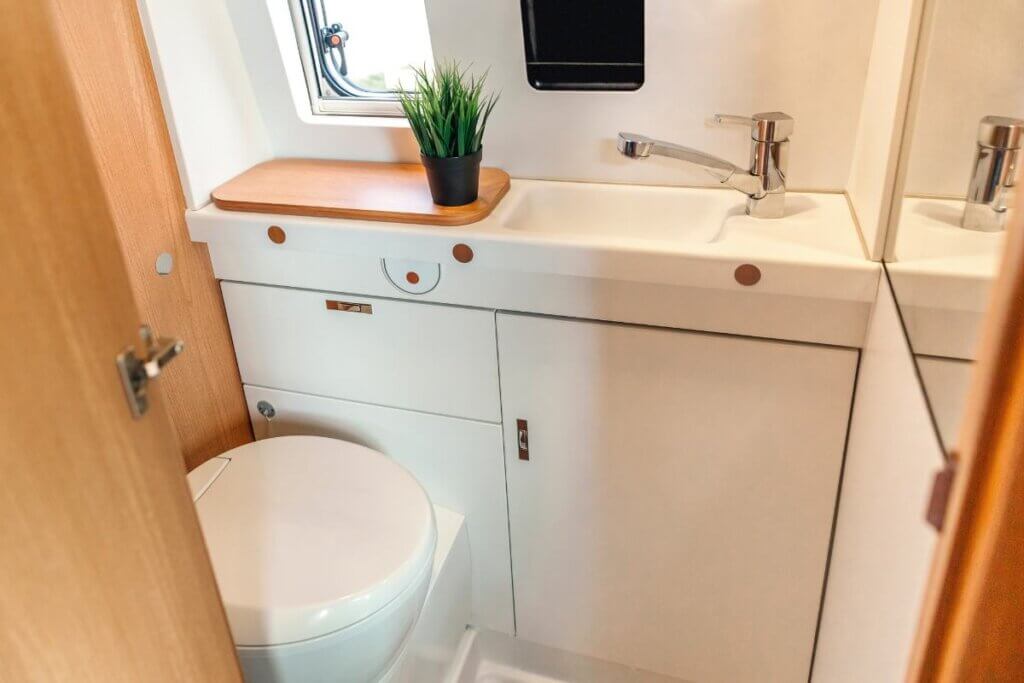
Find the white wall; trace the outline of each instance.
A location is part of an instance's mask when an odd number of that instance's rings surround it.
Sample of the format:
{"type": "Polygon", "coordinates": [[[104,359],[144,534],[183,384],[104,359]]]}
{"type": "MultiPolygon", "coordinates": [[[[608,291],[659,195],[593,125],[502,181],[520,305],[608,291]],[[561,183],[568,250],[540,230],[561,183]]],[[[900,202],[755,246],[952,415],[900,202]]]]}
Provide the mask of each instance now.
{"type": "Polygon", "coordinates": [[[761,111],[783,110],[796,118],[789,169],[789,187],[840,190],[846,186],[863,92],[878,0],[646,0],[646,83],[636,93],[558,93],[534,91],[526,81],[519,3],[512,0],[427,0],[436,56],[490,66],[494,85],[503,92],[485,152],[488,161],[503,166],[516,176],[673,184],[707,184],[706,175],[669,160],[632,161],[618,156],[613,144],[618,130],[633,131],[691,146],[747,164],[750,137],[744,130],[708,128],[705,121],[716,112],[747,115],[761,111]]]}
{"type": "Polygon", "coordinates": [[[270,157],[271,142],[261,116],[228,14],[220,1],[178,0],[169,3],[156,0],[138,0],[142,20],[178,166],[187,207],[195,209],[207,203],[210,191],[243,170],[270,157]]]}
{"type": "MultiPolygon", "coordinates": [[[[526,83],[519,3],[512,0],[426,0],[435,54],[490,68],[490,84],[503,94],[485,142],[485,163],[504,167],[515,176],[664,184],[708,184],[707,176],[669,160],[630,161],[614,152],[615,133],[629,129],[679,142],[746,163],[750,140],[743,130],[709,128],[704,121],[716,112],[743,114],[779,109],[796,118],[790,161],[790,186],[795,189],[845,189],[852,159],[878,0],[719,0],[713,3],[690,0],[647,0],[647,83],[636,93],[540,93],[526,83]]],[[[161,9],[153,18],[151,30],[176,118],[177,136],[194,201],[204,198],[211,188],[245,168],[242,155],[221,153],[221,143],[197,127],[181,126],[177,110],[189,110],[191,120],[207,120],[218,130],[229,119],[223,107],[207,102],[211,81],[204,74],[167,66],[189,56],[197,41],[217,42],[219,50],[239,49],[252,83],[252,92],[274,156],[306,156],[390,161],[418,159],[415,144],[402,121],[382,126],[372,121],[310,116],[288,4],[282,0],[183,0],[174,3],[140,0],[161,9]],[[234,30],[226,30],[220,15],[226,7],[234,30]]]]}
{"type": "Polygon", "coordinates": [[[882,260],[893,195],[899,150],[903,137],[903,123],[906,110],[922,5],[921,0],[879,0],[873,46],[871,52],[847,190],[851,204],[857,216],[868,254],[872,259],[882,260]]]}
{"type": "Polygon", "coordinates": [[[1021,66],[1021,37],[1024,33],[1024,3],[1018,0],[936,0],[927,50],[927,58],[916,115],[905,193],[912,195],[938,195],[962,198],[966,192],[975,153],[978,122],[985,114],[1024,117],[1024,70],[1021,66]]]}
{"type": "Polygon", "coordinates": [[[943,466],[942,454],[887,279],[883,278],[862,356],[850,432],[834,542],[813,673],[812,683],[895,683],[904,679],[937,535],[923,520],[934,473],[943,466]]]}

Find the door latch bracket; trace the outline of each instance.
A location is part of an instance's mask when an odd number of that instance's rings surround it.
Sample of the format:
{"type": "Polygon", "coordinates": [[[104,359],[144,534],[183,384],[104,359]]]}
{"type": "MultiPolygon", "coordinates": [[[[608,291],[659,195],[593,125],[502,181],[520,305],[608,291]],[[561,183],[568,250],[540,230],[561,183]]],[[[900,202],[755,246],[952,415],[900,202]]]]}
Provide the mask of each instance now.
{"type": "Polygon", "coordinates": [[[134,419],[140,419],[147,411],[149,406],[147,391],[149,381],[159,376],[164,366],[180,354],[184,348],[184,344],[181,340],[170,338],[155,338],[149,326],[144,324],[140,329],[140,336],[145,346],[145,356],[141,358],[137,355],[134,346],[127,346],[117,357],[116,362],[129,406],[134,419]]]}
{"type": "Polygon", "coordinates": [[[521,419],[517,419],[517,437],[518,455],[519,459],[528,461],[530,459],[529,452],[529,441],[528,424],[527,420],[521,419]]]}

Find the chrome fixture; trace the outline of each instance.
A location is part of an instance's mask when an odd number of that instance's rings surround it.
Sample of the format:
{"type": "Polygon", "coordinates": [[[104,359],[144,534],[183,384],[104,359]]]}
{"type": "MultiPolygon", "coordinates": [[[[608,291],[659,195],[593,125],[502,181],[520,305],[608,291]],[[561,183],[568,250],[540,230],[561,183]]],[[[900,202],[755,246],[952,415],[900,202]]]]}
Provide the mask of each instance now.
{"type": "Polygon", "coordinates": [[[967,229],[991,232],[1004,230],[1006,216],[1012,200],[1011,195],[1015,185],[1017,161],[1024,138],[1024,120],[998,116],[986,116],[981,120],[978,131],[977,148],[961,226],[967,229]]]}
{"type": "Polygon", "coordinates": [[[142,325],[139,334],[145,346],[142,355],[137,354],[134,346],[128,346],[117,356],[116,363],[133,418],[137,419],[145,415],[149,407],[148,392],[148,382],[159,377],[164,367],[182,353],[185,344],[181,341],[173,338],[155,337],[149,325],[142,325]]]}
{"type": "Polygon", "coordinates": [[[620,132],[618,136],[618,151],[625,156],[636,159],[643,159],[653,155],[671,157],[700,167],[720,182],[747,195],[747,215],[761,218],[781,218],[784,214],[789,139],[794,129],[794,119],[782,112],[766,112],[749,117],[715,115],[713,122],[717,125],[741,125],[751,128],[751,146],[749,170],[743,170],[728,161],[688,147],[652,139],[642,135],[620,132]]]}

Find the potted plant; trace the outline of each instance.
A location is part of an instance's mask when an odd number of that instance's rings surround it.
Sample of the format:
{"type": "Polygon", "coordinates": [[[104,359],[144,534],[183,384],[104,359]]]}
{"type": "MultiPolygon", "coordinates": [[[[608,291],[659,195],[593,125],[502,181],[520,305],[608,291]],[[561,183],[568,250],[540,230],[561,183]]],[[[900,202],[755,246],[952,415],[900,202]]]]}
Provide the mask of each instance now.
{"type": "Polygon", "coordinates": [[[415,88],[412,92],[401,88],[398,95],[401,105],[419,145],[433,201],[438,205],[457,206],[474,202],[478,197],[480,163],[482,156],[482,140],[488,119],[497,101],[497,96],[484,93],[485,76],[478,79],[470,75],[455,62],[439,64],[432,74],[425,69],[415,68],[415,88]]]}

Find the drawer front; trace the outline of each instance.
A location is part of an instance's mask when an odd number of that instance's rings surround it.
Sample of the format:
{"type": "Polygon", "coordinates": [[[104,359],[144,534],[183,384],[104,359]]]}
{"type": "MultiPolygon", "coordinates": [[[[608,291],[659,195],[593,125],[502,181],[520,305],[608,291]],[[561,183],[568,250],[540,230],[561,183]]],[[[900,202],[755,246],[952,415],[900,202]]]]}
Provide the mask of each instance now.
{"type": "Polygon", "coordinates": [[[339,294],[224,282],[222,290],[243,383],[493,422],[500,421],[495,323],[492,311],[339,294]]]}

